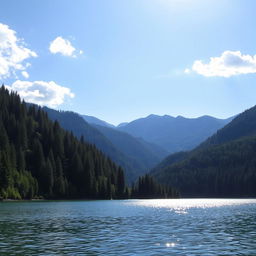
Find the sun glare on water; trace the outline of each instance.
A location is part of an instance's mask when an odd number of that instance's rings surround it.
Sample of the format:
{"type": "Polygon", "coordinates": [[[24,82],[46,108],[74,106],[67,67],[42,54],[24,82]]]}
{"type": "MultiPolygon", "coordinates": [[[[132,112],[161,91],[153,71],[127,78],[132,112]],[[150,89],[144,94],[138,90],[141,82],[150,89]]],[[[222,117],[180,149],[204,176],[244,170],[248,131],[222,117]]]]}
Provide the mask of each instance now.
{"type": "Polygon", "coordinates": [[[193,208],[208,208],[226,206],[231,206],[247,204],[256,203],[256,199],[207,199],[203,198],[201,199],[164,199],[142,200],[135,200],[131,202],[133,204],[137,206],[149,207],[156,208],[168,208],[179,214],[186,214],[188,209],[193,208]]]}
{"type": "Polygon", "coordinates": [[[174,247],[176,244],[172,242],[173,243],[166,243],[166,247],[174,247]]]}

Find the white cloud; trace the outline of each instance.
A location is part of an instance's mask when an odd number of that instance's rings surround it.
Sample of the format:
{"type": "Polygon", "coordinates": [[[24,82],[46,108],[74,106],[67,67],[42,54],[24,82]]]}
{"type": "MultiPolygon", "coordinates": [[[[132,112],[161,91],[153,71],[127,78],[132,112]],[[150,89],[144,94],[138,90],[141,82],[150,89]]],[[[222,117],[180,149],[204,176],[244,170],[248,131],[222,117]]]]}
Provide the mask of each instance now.
{"type": "Polygon", "coordinates": [[[69,88],[61,86],[52,81],[48,82],[42,81],[33,81],[35,82],[17,80],[10,86],[5,86],[10,90],[15,91],[19,94],[21,98],[28,102],[33,103],[44,106],[55,107],[62,104],[66,98],[74,98],[75,95],[71,91],[69,88]]]}
{"type": "Polygon", "coordinates": [[[187,74],[191,73],[191,70],[187,68],[183,71],[187,74]]]}
{"type": "Polygon", "coordinates": [[[23,71],[20,73],[24,76],[22,77],[29,78],[29,76],[28,72],[24,71],[23,71]]]}
{"type": "Polygon", "coordinates": [[[23,70],[23,71],[28,67],[28,63],[24,63],[25,60],[32,57],[37,57],[37,54],[33,51],[25,47],[23,40],[16,37],[16,33],[15,31],[10,29],[7,25],[0,23],[0,79],[2,79],[10,76],[15,73],[16,70],[23,70]]]}
{"type": "Polygon", "coordinates": [[[76,50],[72,45],[70,41],[59,36],[50,43],[49,49],[51,53],[55,54],[59,53],[65,56],[74,57],[76,57],[75,52],[76,50]]]}
{"type": "MultiPolygon", "coordinates": [[[[239,51],[224,51],[220,57],[211,57],[209,63],[205,64],[200,60],[196,60],[192,66],[192,70],[201,75],[208,77],[218,76],[221,77],[230,77],[236,75],[245,74],[256,73],[256,55],[253,56],[249,55],[244,55],[239,51]]],[[[187,73],[187,68],[184,73],[187,73]]]]}

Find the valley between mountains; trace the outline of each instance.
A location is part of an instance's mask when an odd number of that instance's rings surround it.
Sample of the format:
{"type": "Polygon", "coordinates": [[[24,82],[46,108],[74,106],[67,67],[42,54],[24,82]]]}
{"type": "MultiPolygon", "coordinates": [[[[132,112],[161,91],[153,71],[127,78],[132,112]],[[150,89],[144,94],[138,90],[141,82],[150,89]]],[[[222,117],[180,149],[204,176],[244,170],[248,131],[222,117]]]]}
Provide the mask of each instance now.
{"type": "Polygon", "coordinates": [[[3,86],[1,90],[1,101],[0,174],[1,198],[15,198],[19,199],[39,197],[46,198],[86,198],[99,199],[122,198],[150,198],[185,197],[254,197],[256,193],[255,185],[256,181],[256,106],[238,115],[227,119],[220,119],[209,116],[194,118],[150,115],[133,121],[115,126],[97,118],[68,111],[61,111],[22,102],[17,94],[8,92],[3,86]]]}

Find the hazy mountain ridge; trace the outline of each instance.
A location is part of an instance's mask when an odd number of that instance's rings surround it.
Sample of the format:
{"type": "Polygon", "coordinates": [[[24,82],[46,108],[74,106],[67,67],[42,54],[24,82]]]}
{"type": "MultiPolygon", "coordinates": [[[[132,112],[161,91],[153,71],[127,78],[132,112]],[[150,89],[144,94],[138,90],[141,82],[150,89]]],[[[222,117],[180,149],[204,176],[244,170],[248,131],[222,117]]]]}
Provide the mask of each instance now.
{"type": "Polygon", "coordinates": [[[139,139],[134,138],[130,135],[111,128],[111,125],[103,121],[93,117],[88,118],[92,122],[97,122],[102,124],[101,126],[90,124],[84,120],[85,118],[74,112],[68,111],[57,111],[46,107],[42,108],[47,112],[50,119],[57,120],[64,129],[71,131],[79,138],[84,135],[84,140],[94,145],[113,160],[114,162],[123,167],[127,178],[128,182],[133,182],[141,175],[145,174],[147,172],[167,155],[166,151],[157,146],[152,145],[139,139]]]}
{"type": "Polygon", "coordinates": [[[256,160],[256,106],[247,110],[236,117],[228,124],[217,132],[196,148],[189,152],[173,154],[168,157],[152,170],[151,174],[155,176],[159,181],[174,186],[182,191],[183,195],[192,196],[256,196],[256,160]]]}
{"type": "Polygon", "coordinates": [[[127,180],[130,182],[140,175],[139,171],[141,167],[139,163],[135,160],[127,156],[126,156],[116,149],[114,145],[99,131],[95,128],[89,124],[78,114],[74,112],[66,111],[57,111],[46,107],[42,108],[48,113],[49,118],[53,120],[57,120],[64,129],[71,131],[79,138],[84,135],[84,140],[94,145],[109,157],[116,163],[123,167],[126,175],[127,180]]]}
{"type": "Polygon", "coordinates": [[[230,122],[230,118],[226,119],[220,119],[209,116],[204,116],[196,118],[187,118],[180,116],[174,117],[167,115],[162,116],[154,115],[150,115],[147,117],[138,119],[131,122],[125,125],[117,127],[118,130],[126,132],[136,137],[143,138],[144,140],[158,145],[171,153],[181,151],[185,151],[190,150],[198,145],[210,136],[229,122],[230,122]]]}
{"type": "Polygon", "coordinates": [[[100,125],[106,127],[115,128],[115,126],[107,122],[93,116],[85,115],[81,115],[85,121],[89,123],[89,124],[100,125]]]}
{"type": "Polygon", "coordinates": [[[188,150],[197,146],[205,138],[209,138],[208,134],[212,135],[217,129],[230,121],[233,117],[226,119],[218,119],[207,115],[197,118],[186,118],[181,116],[173,117],[168,115],[160,116],[151,114],[147,117],[138,119],[128,123],[122,123],[116,127],[103,121],[98,118],[84,115],[83,118],[88,120],[88,122],[110,141],[117,150],[130,158],[130,162],[133,167],[139,169],[139,173],[140,175],[155,166],[154,171],[164,164],[177,162],[186,156],[187,153],[179,154],[167,157],[162,163],[161,160],[167,155],[167,151],[157,144],[149,141],[155,140],[160,141],[159,136],[163,143],[169,142],[167,143],[177,146],[173,150],[178,153],[179,149],[188,150]],[[128,126],[130,132],[126,132],[128,126]],[[180,131],[184,134],[179,135],[180,131]]]}
{"type": "Polygon", "coordinates": [[[145,171],[150,169],[164,158],[164,157],[169,153],[158,146],[147,142],[141,139],[135,138],[127,133],[116,130],[111,128],[98,125],[92,125],[97,129],[107,138],[109,139],[116,148],[124,154],[132,158],[141,163],[141,167],[144,173],[145,171]]]}

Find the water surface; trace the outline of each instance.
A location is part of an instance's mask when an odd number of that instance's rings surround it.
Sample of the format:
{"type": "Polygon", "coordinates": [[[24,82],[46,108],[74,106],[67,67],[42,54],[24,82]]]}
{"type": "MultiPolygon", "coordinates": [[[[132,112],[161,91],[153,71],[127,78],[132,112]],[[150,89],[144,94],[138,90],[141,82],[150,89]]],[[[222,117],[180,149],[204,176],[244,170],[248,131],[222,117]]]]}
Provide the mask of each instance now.
{"type": "Polygon", "coordinates": [[[131,200],[109,201],[62,201],[56,202],[52,201],[40,202],[0,202],[0,255],[205,255],[256,255],[256,199],[174,199],[172,200],[131,200]]]}

